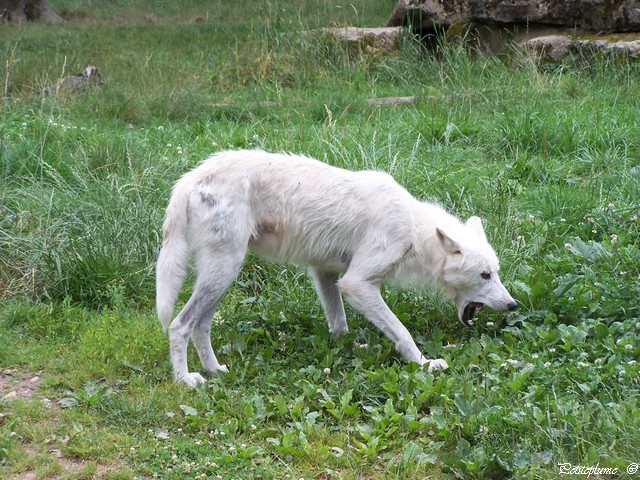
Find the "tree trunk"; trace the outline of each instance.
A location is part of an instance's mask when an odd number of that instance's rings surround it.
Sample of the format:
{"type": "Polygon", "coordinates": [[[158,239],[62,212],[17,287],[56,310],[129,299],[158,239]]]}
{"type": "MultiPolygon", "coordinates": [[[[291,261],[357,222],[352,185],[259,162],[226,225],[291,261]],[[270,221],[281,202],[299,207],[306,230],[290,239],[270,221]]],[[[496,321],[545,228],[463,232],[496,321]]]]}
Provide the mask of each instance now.
{"type": "Polygon", "coordinates": [[[7,19],[17,24],[21,24],[27,21],[32,21],[41,20],[48,23],[62,23],[64,20],[54,12],[48,3],[48,0],[0,0],[0,14],[3,19],[7,19]]]}

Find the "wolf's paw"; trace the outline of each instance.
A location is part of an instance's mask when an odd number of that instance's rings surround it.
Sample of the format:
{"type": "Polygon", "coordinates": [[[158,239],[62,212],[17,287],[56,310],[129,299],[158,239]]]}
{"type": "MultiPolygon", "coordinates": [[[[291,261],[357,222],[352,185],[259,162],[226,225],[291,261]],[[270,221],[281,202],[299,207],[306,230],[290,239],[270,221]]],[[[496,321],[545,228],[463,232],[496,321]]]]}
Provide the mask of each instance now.
{"type": "Polygon", "coordinates": [[[223,364],[218,366],[217,372],[228,373],[229,371],[227,365],[223,364]]]}
{"type": "Polygon", "coordinates": [[[428,368],[428,372],[436,371],[437,370],[445,370],[449,368],[449,367],[447,363],[444,359],[434,359],[432,360],[427,360],[428,368]]]}
{"type": "Polygon", "coordinates": [[[182,383],[190,388],[195,388],[199,384],[204,384],[206,380],[203,376],[196,372],[187,373],[176,379],[176,382],[182,383]]]}
{"type": "Polygon", "coordinates": [[[205,371],[208,376],[213,377],[214,377],[221,373],[228,373],[229,371],[227,365],[222,364],[224,365],[217,364],[216,366],[209,368],[205,368],[205,371]]]}
{"type": "Polygon", "coordinates": [[[348,333],[349,329],[346,323],[340,323],[335,325],[331,325],[329,328],[330,333],[333,338],[336,338],[344,334],[348,333]]]}

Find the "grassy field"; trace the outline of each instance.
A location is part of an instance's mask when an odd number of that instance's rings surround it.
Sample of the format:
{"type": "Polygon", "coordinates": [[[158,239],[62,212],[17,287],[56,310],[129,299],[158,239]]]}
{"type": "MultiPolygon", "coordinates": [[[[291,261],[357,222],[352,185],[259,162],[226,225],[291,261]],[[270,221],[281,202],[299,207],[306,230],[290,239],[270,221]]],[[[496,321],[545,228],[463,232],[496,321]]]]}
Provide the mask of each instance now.
{"type": "MultiPolygon", "coordinates": [[[[640,64],[604,57],[592,63],[540,69],[516,51],[502,58],[473,58],[459,48],[445,46],[437,60],[408,35],[398,53],[361,52],[300,34],[307,28],[342,25],[383,25],[395,2],[386,0],[272,2],[50,0],[53,7],[69,21],[61,26],[0,24],[2,95],[0,106],[0,478],[420,479],[425,478],[559,478],[566,465],[617,469],[617,474],[588,478],[635,478],[626,469],[640,458],[640,302],[640,224],[640,64]],[[191,392],[172,383],[167,339],[154,315],[154,267],[164,210],[174,181],[207,155],[225,148],[253,148],[304,153],[346,168],[386,170],[417,197],[435,200],[462,217],[479,214],[501,259],[503,280],[520,305],[509,315],[483,311],[473,330],[458,323],[454,307],[435,292],[384,290],[384,297],[427,355],[445,358],[452,368],[434,375],[402,362],[382,334],[349,308],[350,334],[332,340],[305,271],[251,257],[214,318],[213,345],[232,371],[191,392]],[[82,94],[42,95],[47,83],[82,70],[87,63],[100,67],[107,83],[82,94]],[[416,95],[413,105],[373,106],[369,98],[416,95]]],[[[194,351],[190,352],[191,369],[200,367],[194,351]]]]}

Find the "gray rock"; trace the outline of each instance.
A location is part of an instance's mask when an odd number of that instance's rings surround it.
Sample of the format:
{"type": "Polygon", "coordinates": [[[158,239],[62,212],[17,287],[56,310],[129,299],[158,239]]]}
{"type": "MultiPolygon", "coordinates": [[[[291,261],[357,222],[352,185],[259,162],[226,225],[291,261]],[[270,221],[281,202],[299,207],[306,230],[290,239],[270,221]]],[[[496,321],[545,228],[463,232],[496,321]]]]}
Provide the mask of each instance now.
{"type": "Polygon", "coordinates": [[[569,36],[559,35],[549,35],[534,38],[529,40],[525,43],[526,50],[535,61],[540,64],[555,63],[559,63],[563,61],[571,55],[571,49],[573,45],[573,41],[569,36]]]}
{"type": "Polygon", "coordinates": [[[94,66],[86,66],[83,71],[76,75],[64,77],[57,81],[49,83],[44,89],[44,94],[58,94],[62,92],[69,93],[76,93],[87,89],[92,86],[101,85],[105,83],[104,77],[98,68],[94,66]]]}
{"type": "Polygon", "coordinates": [[[388,22],[388,26],[413,25],[415,29],[423,31],[432,31],[438,28],[447,28],[456,22],[463,21],[505,24],[539,24],[560,26],[594,31],[617,32],[640,31],[640,2],[636,0],[399,0],[388,22]]]}
{"type": "Polygon", "coordinates": [[[640,58],[640,33],[637,39],[623,40],[613,38],[573,39],[567,35],[552,35],[536,37],[523,43],[524,48],[532,59],[537,63],[541,64],[560,63],[566,60],[589,60],[596,54],[601,53],[621,55],[631,58],[640,58]]]}
{"type": "Polygon", "coordinates": [[[585,57],[588,57],[595,52],[610,52],[618,54],[622,54],[640,58],[640,32],[638,35],[638,39],[632,40],[617,40],[597,39],[593,40],[587,39],[579,39],[574,42],[574,49],[585,57]]]}
{"type": "Polygon", "coordinates": [[[334,37],[340,41],[365,50],[394,50],[398,48],[403,34],[403,29],[400,25],[395,27],[362,28],[354,27],[324,28],[319,31],[322,33],[334,37]]]}

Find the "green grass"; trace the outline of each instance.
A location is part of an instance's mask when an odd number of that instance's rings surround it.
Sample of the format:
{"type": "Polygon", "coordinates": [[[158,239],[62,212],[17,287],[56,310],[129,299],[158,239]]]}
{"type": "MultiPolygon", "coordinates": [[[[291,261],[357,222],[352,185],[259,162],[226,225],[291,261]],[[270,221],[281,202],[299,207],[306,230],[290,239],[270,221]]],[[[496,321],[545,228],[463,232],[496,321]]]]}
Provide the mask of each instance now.
{"type": "MultiPolygon", "coordinates": [[[[10,379],[40,377],[32,395],[0,400],[0,476],[13,479],[32,471],[40,478],[558,478],[560,463],[618,468],[621,475],[639,456],[640,249],[638,215],[640,148],[639,102],[640,65],[603,56],[594,63],[538,69],[516,51],[502,58],[473,58],[458,47],[446,46],[437,60],[407,36],[399,52],[359,52],[299,32],[323,25],[383,25],[395,2],[183,2],[179,9],[174,2],[52,0],[52,6],[69,20],[64,26],[1,25],[2,91],[0,123],[0,393],[12,392],[10,379]],[[384,297],[427,355],[445,358],[452,368],[434,375],[402,362],[384,336],[349,308],[350,334],[331,340],[310,281],[300,269],[251,258],[214,319],[213,345],[232,371],[191,392],[172,383],[166,338],[153,314],[154,270],[163,214],[173,181],[208,155],[225,148],[254,148],[300,152],[345,168],[378,168],[389,172],[418,197],[437,200],[459,216],[480,215],[501,259],[503,280],[521,307],[509,315],[484,311],[475,329],[462,329],[452,306],[436,293],[384,289],[384,297]],[[88,63],[101,68],[107,84],[84,94],[43,97],[45,83],[81,70],[88,63]],[[371,106],[369,98],[416,95],[412,105],[371,106]]],[[[198,369],[196,354],[190,351],[190,368],[198,369]]]]}

